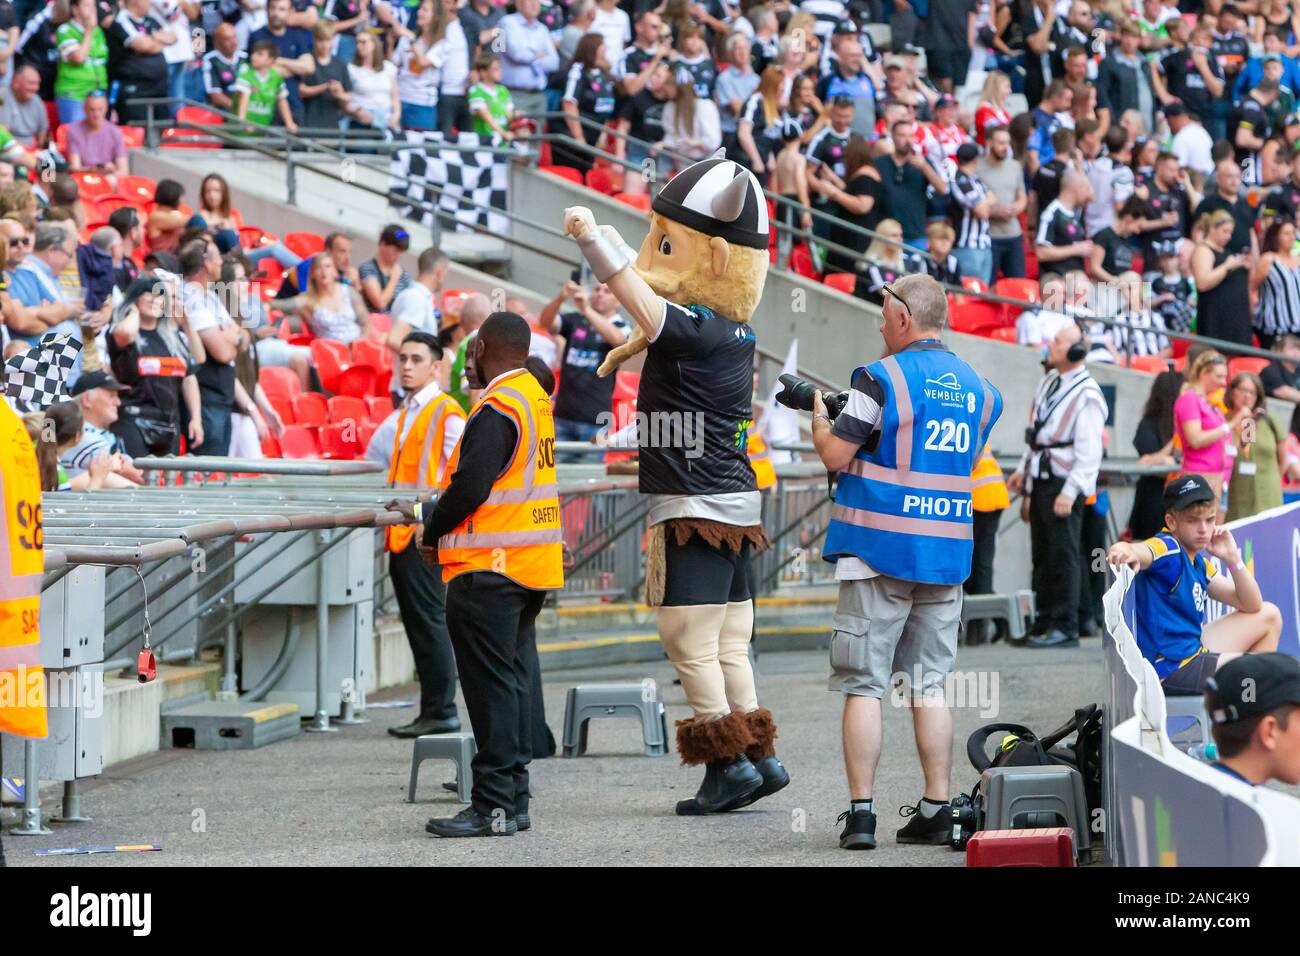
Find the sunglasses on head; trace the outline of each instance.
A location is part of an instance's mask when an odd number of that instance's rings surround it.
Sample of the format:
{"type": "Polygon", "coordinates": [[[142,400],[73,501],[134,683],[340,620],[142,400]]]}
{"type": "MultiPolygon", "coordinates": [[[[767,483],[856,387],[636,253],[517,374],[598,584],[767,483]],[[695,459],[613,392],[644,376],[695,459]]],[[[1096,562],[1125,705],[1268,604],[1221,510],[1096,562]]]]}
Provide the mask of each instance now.
{"type": "Polygon", "coordinates": [[[912,315],[910,308],[906,302],[889,284],[882,285],[882,291],[889,296],[897,300],[905,310],[910,319],[912,315]]]}

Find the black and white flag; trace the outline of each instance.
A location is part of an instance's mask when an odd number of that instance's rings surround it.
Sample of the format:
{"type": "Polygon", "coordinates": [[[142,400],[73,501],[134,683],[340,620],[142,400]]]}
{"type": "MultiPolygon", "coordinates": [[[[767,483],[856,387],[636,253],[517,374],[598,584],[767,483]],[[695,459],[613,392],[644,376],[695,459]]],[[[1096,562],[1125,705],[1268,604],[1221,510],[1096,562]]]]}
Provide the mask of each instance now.
{"type": "MultiPolygon", "coordinates": [[[[390,191],[437,208],[443,220],[454,219],[458,232],[472,232],[471,223],[501,236],[507,233],[507,219],[493,210],[506,211],[508,174],[507,161],[490,150],[491,139],[469,132],[458,133],[458,146],[482,146],[473,150],[448,148],[441,133],[406,131],[403,135],[405,142],[417,148],[395,149],[390,167],[390,191]]],[[[433,215],[429,210],[406,205],[390,198],[390,204],[397,206],[402,216],[433,228],[433,215]]]]}
{"type": "Polygon", "coordinates": [[[5,396],[18,412],[39,411],[63,400],[67,378],[82,347],[80,342],[67,333],[58,334],[51,332],[42,337],[38,345],[25,353],[14,356],[7,360],[4,367],[5,396]]]}

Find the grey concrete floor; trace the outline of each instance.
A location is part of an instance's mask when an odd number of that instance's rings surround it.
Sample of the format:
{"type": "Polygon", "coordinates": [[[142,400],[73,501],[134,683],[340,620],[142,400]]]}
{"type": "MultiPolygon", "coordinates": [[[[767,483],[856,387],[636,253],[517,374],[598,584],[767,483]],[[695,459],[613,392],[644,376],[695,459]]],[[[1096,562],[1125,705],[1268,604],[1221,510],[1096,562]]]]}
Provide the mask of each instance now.
{"type": "MultiPolygon", "coordinates": [[[[629,720],[593,721],[586,757],[534,762],[533,831],[502,839],[439,840],[424,833],[427,818],[457,813],[461,806],[439,784],[451,778],[449,764],[424,763],[416,804],[405,803],[411,747],[384,732],[414,714],[408,709],[370,710],[368,723],[328,735],[307,734],[254,751],[210,752],[168,750],[113,767],[84,788],[83,808],[93,822],[53,825],[53,836],[5,839],[10,866],[395,865],[562,865],[603,864],[960,866],[965,857],[944,847],[904,847],[893,843],[900,806],[918,801],[922,779],[907,709],[886,705],[884,754],[876,787],[879,849],[853,854],[838,850],[836,816],[847,807],[839,729],[841,697],[826,690],[827,664],[824,652],[767,653],[760,659],[759,698],[778,717],[780,755],[794,778],[789,788],[743,811],[706,818],[678,818],[672,813],[675,802],[694,793],[702,772],[680,766],[676,756],[642,757],[638,724],[629,720]],[[163,853],[36,858],[36,848],[161,843],[163,853]]],[[[954,790],[969,790],[977,778],[965,755],[965,738],[980,725],[997,720],[1024,723],[1043,734],[1061,724],[1077,705],[1102,699],[1101,643],[1094,638],[1064,651],[1031,651],[998,645],[962,649],[957,666],[995,693],[996,713],[970,706],[955,709],[954,790]]],[[[667,661],[545,674],[548,722],[559,738],[565,689],[577,683],[655,679],[662,686],[670,721],[688,715],[667,661]]],[[[412,687],[378,693],[372,700],[411,698],[412,687]]],[[[54,792],[45,801],[48,816],[58,809],[54,792]]]]}

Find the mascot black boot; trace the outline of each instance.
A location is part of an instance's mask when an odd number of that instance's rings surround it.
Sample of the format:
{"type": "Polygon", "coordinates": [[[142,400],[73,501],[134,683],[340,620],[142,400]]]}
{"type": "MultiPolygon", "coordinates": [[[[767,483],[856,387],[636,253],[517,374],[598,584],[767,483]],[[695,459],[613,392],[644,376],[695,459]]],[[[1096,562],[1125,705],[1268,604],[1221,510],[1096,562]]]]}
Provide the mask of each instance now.
{"type": "Polygon", "coordinates": [[[764,783],[764,778],[754,767],[744,752],[754,743],[744,714],[733,713],[715,720],[684,720],[677,723],[678,750],[685,765],[705,764],[705,777],[695,797],[678,803],[675,810],[678,815],[692,816],[723,812],[745,804],[764,783]]]}

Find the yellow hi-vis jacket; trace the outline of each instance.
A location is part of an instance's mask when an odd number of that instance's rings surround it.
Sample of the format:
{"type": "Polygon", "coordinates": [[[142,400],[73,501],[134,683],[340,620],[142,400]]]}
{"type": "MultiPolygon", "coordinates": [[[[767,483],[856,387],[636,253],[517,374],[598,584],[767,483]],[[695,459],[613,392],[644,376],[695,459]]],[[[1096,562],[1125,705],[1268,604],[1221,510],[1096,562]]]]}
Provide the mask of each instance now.
{"type": "Polygon", "coordinates": [[[747,452],[751,466],[755,474],[757,487],[761,491],[771,487],[776,484],[777,478],[766,444],[754,426],[750,427],[747,440],[747,452]]]}
{"type": "MultiPolygon", "coordinates": [[[[497,477],[485,502],[470,516],[437,543],[444,582],[471,571],[494,571],[531,590],[563,588],[562,533],[555,462],[552,403],[530,372],[522,368],[500,379],[483,392],[465,428],[468,435],[474,417],[488,407],[507,416],[516,426],[518,437],[515,452],[505,470],[497,477]]],[[[449,481],[457,466],[465,435],[461,436],[448,466],[449,481]]]]}
{"type": "MultiPolygon", "coordinates": [[[[418,413],[410,428],[403,438],[403,429],[409,409],[404,408],[399,416],[389,474],[389,483],[392,488],[415,490],[446,487],[448,463],[442,460],[447,424],[451,418],[465,419],[466,415],[457,402],[446,393],[439,392],[418,413]]],[[[406,549],[417,532],[423,530],[414,525],[394,525],[385,530],[386,549],[391,552],[400,552],[406,549]]]]}
{"type": "Polygon", "coordinates": [[[986,445],[971,474],[972,484],[972,506],[974,511],[985,512],[1001,510],[1009,506],[1009,496],[1002,471],[991,452],[990,448],[986,445]]]}
{"type": "Polygon", "coordinates": [[[40,479],[34,449],[24,424],[7,403],[0,399],[0,534],[0,731],[31,738],[47,737],[44,675],[40,660],[39,615],[44,566],[40,479]]]}

